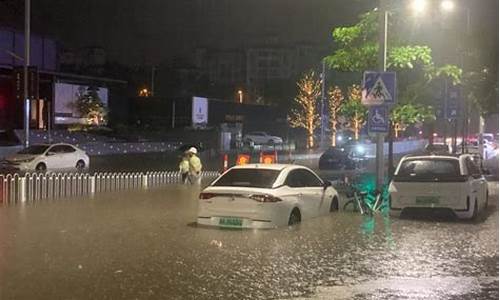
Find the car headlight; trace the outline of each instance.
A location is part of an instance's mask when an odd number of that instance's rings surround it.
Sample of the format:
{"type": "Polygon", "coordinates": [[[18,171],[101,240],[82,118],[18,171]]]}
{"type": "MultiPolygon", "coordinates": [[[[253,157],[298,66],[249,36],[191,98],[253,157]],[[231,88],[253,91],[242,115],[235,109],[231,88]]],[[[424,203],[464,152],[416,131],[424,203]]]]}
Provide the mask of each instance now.
{"type": "Polygon", "coordinates": [[[357,147],[356,145],[356,149],[355,147],[357,153],[362,154],[366,151],[365,150],[363,146],[359,145],[357,147]]]}
{"type": "Polygon", "coordinates": [[[21,160],[14,161],[14,163],[27,163],[32,161],[36,158],[32,157],[34,158],[30,158],[21,160]]]}

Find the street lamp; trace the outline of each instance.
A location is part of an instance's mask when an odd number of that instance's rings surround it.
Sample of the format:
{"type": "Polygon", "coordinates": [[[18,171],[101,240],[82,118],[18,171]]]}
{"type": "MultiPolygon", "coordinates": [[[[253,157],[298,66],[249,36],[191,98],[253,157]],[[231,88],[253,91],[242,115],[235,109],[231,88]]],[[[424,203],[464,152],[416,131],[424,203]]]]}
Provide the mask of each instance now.
{"type": "Polygon", "coordinates": [[[449,0],[445,0],[441,2],[441,9],[446,12],[448,12],[453,11],[455,7],[455,3],[453,1],[449,0]]]}
{"type": "Polygon", "coordinates": [[[425,12],[427,8],[427,0],[413,0],[410,7],[413,12],[417,14],[421,14],[425,12]]]}
{"type": "MultiPolygon", "coordinates": [[[[464,116],[462,132],[462,152],[465,152],[465,141],[468,134],[470,117],[469,116],[469,104],[470,103],[466,102],[466,106],[464,110],[465,116],[464,116]]],[[[484,129],[484,120],[483,116],[479,113],[479,127],[478,138],[479,142],[478,146],[480,155],[483,155],[484,151],[483,139],[484,129]]],[[[466,38],[471,37],[471,12],[470,8],[465,6],[460,9],[465,12],[466,20],[466,32],[465,34],[466,38]]],[[[452,0],[443,0],[441,3],[441,7],[442,11],[449,13],[453,12],[455,9],[455,2],[452,0]]],[[[464,60],[465,52],[467,51],[465,42],[462,50],[461,65],[462,69],[464,69],[464,60]]]]}
{"type": "Polygon", "coordinates": [[[243,92],[242,90],[238,90],[239,102],[241,105],[243,102],[243,92]]]}

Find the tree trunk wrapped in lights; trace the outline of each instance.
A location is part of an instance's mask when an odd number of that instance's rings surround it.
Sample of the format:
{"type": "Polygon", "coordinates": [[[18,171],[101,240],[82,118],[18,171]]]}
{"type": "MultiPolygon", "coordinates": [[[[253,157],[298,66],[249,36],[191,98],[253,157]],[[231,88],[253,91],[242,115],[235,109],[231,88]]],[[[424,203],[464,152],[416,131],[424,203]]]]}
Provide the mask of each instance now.
{"type": "Polygon", "coordinates": [[[355,140],[358,140],[360,131],[366,120],[367,116],[367,108],[362,104],[361,99],[361,87],[358,85],[353,85],[348,88],[348,100],[344,102],[340,110],[341,114],[349,120],[349,124],[350,128],[355,134],[355,140]]]}
{"type": "Polygon", "coordinates": [[[337,127],[338,119],[342,104],[344,100],[344,97],[341,90],[338,86],[330,87],[328,93],[329,97],[328,100],[329,120],[332,134],[331,139],[332,139],[331,144],[332,146],[336,146],[336,141],[337,127]]]}
{"type": "Polygon", "coordinates": [[[318,100],[321,94],[321,85],[320,80],[316,78],[314,71],[310,71],[303,76],[298,82],[297,85],[299,90],[297,95],[294,100],[294,106],[291,110],[288,116],[288,121],[291,126],[295,128],[304,128],[307,132],[307,147],[310,148],[314,147],[314,130],[319,126],[320,120],[318,112],[317,113],[318,100]]]}

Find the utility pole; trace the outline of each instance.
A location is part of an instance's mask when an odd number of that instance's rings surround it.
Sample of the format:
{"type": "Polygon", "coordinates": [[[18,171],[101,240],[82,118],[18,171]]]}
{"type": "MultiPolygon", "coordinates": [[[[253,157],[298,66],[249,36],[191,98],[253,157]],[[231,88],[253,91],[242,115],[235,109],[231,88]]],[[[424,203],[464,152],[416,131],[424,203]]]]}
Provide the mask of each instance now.
{"type": "MultiPolygon", "coordinates": [[[[379,42],[379,69],[382,73],[386,71],[386,63],[387,41],[387,25],[388,13],[387,13],[385,0],[379,0],[379,42]]],[[[384,180],[384,134],[380,133],[377,133],[376,138],[376,184],[379,189],[383,186],[384,180]]]]}
{"type": "Polygon", "coordinates": [[[30,0],[25,0],[25,30],[24,34],[25,36],[24,63],[23,67],[24,78],[23,82],[24,86],[24,91],[23,95],[24,103],[24,119],[25,147],[28,147],[30,144],[30,136],[29,138],[30,130],[30,101],[28,93],[28,67],[30,64],[30,23],[31,5],[30,0]]]}
{"type": "Polygon", "coordinates": [[[324,58],[322,61],[322,70],[321,81],[322,85],[321,94],[321,110],[320,108],[321,116],[320,118],[321,122],[321,129],[320,142],[320,146],[321,148],[325,147],[325,122],[326,124],[325,115],[325,105],[326,99],[325,101],[326,91],[326,63],[324,58]]]}

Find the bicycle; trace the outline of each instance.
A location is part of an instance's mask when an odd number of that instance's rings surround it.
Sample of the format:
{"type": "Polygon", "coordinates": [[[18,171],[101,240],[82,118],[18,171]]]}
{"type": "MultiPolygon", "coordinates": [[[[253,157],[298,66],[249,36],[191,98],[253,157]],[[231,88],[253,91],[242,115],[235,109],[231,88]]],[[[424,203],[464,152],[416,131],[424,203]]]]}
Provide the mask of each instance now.
{"type": "Polygon", "coordinates": [[[369,193],[366,191],[358,191],[355,187],[351,186],[352,190],[352,194],[346,193],[349,198],[349,200],[344,204],[343,209],[345,211],[359,212],[364,215],[372,215],[380,210],[382,206],[383,202],[383,194],[378,190],[373,191],[375,192],[369,193]],[[370,197],[367,196],[373,196],[374,201],[370,201],[370,197]],[[369,203],[372,202],[372,204],[369,203]]]}

